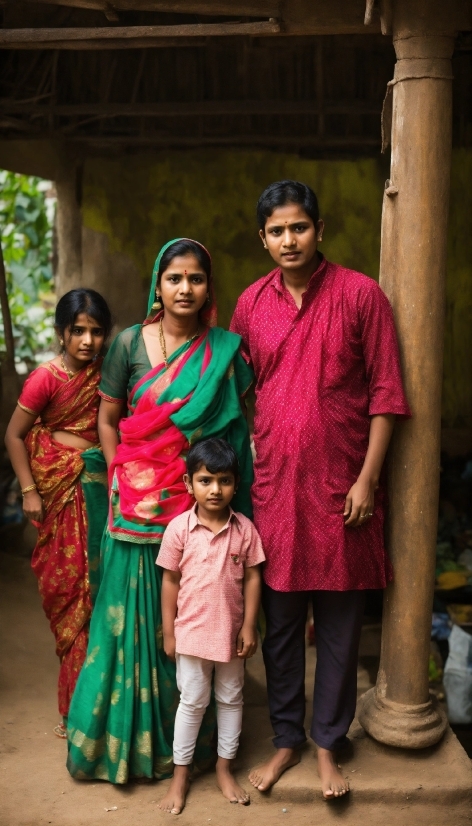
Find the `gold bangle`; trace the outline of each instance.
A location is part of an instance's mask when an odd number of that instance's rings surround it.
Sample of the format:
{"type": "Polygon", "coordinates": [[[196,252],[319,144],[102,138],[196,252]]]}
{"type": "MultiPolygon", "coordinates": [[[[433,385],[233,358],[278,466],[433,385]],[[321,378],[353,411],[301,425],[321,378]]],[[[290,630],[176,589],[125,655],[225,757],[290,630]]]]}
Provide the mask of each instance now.
{"type": "Polygon", "coordinates": [[[33,483],[33,484],[21,489],[21,493],[23,496],[27,493],[31,491],[36,490],[37,488],[36,484],[33,483]]]}

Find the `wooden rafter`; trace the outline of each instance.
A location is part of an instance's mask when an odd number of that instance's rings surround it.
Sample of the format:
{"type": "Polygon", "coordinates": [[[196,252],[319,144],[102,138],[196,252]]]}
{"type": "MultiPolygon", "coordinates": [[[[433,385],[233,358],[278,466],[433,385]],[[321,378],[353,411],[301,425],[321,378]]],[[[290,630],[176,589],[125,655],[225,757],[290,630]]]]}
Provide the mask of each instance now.
{"type": "Polygon", "coordinates": [[[22,114],[36,117],[53,112],[56,117],[98,116],[103,117],[173,117],[239,115],[305,115],[334,114],[379,114],[381,110],[381,102],[347,100],[325,101],[320,105],[317,101],[311,100],[294,101],[274,100],[257,100],[245,99],[241,100],[166,101],[147,103],[83,103],[47,105],[33,102],[26,102],[11,100],[0,100],[0,114],[22,114]]]}
{"type": "Polygon", "coordinates": [[[170,149],[177,148],[216,146],[255,146],[279,148],[289,151],[296,151],[301,148],[354,150],[359,151],[370,150],[374,147],[380,150],[380,138],[360,136],[353,136],[327,137],[322,141],[315,135],[277,135],[256,133],[235,135],[171,135],[153,134],[148,131],[142,135],[70,135],[69,140],[74,144],[84,144],[92,147],[121,146],[145,146],[170,149]]]}
{"type": "Polygon", "coordinates": [[[260,22],[234,23],[186,24],[163,26],[132,26],[73,28],[44,28],[0,29],[0,48],[9,49],[60,49],[64,48],[85,49],[155,47],[155,40],[177,42],[180,37],[201,37],[254,36],[280,34],[280,23],[269,20],[260,22]]]}
{"type": "Polygon", "coordinates": [[[235,0],[231,3],[225,0],[179,0],[136,0],[95,0],[30,0],[34,3],[52,5],[58,5],[81,9],[104,11],[105,14],[111,10],[118,12],[123,11],[142,11],[210,15],[215,16],[274,17],[278,16],[280,3],[276,0],[256,0],[252,2],[248,0],[235,0]]]}

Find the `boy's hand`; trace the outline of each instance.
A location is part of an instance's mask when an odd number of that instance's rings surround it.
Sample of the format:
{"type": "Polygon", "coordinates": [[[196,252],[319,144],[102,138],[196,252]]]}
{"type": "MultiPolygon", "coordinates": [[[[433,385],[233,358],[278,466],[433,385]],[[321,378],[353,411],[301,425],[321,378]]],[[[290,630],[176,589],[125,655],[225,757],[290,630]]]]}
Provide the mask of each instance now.
{"type": "Polygon", "coordinates": [[[374,495],[379,483],[359,477],[349,491],[345,501],[344,514],[343,512],[345,526],[354,527],[358,527],[368,523],[373,514],[374,508],[374,495]]]}
{"type": "Polygon", "coordinates": [[[252,657],[255,653],[257,649],[257,629],[253,626],[243,625],[237,637],[237,656],[244,659],[252,657]]]}
{"type": "Polygon", "coordinates": [[[168,658],[175,662],[176,656],[175,658],[176,650],[176,641],[174,635],[168,636],[165,635],[163,639],[163,647],[166,654],[168,658]]]}

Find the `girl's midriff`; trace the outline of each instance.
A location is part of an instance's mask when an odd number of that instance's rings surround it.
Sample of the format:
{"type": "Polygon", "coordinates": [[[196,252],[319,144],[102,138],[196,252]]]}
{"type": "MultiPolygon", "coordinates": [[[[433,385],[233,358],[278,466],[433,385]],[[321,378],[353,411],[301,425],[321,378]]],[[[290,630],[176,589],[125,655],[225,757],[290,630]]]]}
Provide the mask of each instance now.
{"type": "Polygon", "coordinates": [[[93,443],[81,437],[67,431],[53,431],[51,435],[53,439],[63,445],[81,450],[86,450],[97,445],[93,443]]]}

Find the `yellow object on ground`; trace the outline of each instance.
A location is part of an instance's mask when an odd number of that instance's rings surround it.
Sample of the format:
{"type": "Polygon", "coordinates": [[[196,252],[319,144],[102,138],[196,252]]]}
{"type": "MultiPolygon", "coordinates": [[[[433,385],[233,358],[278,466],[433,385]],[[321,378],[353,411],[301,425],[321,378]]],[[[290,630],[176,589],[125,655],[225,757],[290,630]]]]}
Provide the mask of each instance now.
{"type": "Polygon", "coordinates": [[[451,590],[466,586],[469,582],[471,576],[470,572],[452,571],[442,572],[437,578],[436,583],[436,588],[439,590],[451,590]]]}

